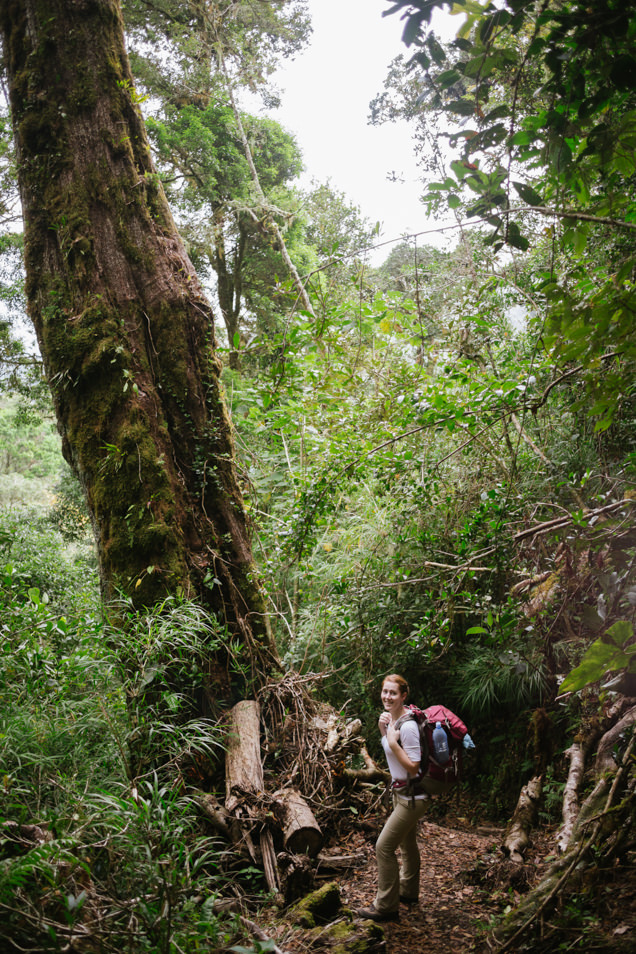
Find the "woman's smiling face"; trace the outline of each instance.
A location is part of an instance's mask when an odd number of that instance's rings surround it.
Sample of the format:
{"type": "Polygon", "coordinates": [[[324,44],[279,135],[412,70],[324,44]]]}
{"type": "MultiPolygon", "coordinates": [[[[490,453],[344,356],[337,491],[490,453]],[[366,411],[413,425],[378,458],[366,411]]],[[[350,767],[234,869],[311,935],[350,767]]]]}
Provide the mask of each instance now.
{"type": "Polygon", "coordinates": [[[387,680],[382,684],[381,697],[382,705],[387,712],[394,713],[400,711],[403,707],[407,692],[403,692],[400,687],[395,681],[387,680]]]}

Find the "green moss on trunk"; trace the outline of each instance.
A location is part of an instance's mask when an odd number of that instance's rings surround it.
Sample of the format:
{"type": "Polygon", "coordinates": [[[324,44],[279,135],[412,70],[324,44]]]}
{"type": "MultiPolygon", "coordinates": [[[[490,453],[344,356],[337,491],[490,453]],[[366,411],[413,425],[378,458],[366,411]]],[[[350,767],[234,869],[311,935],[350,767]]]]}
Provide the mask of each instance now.
{"type": "Polygon", "coordinates": [[[243,502],[236,477],[232,436],[219,380],[220,364],[215,354],[213,316],[179,238],[152,163],[124,49],[121,18],[116,0],[9,0],[1,12],[24,212],[28,302],[54,398],[65,454],[83,483],[94,522],[105,596],[124,591],[138,605],[149,605],[175,591],[201,598],[262,663],[272,651],[263,595],[255,576],[243,502]]]}

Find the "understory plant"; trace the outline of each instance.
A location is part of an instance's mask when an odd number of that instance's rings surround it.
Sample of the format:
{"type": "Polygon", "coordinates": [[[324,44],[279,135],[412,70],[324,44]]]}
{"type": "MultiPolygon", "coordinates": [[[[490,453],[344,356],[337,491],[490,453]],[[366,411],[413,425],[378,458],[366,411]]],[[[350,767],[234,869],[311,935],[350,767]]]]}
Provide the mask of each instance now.
{"type": "Polygon", "coordinates": [[[202,643],[213,626],[196,606],[176,601],[140,615],[118,608],[118,626],[105,619],[99,608],[96,582],[70,559],[66,566],[57,545],[44,550],[35,573],[28,556],[39,530],[0,571],[0,765],[0,933],[7,950],[64,951],[75,947],[106,952],[169,952],[226,946],[237,934],[232,920],[219,919],[214,909],[215,898],[245,866],[206,831],[188,786],[198,781],[197,768],[221,740],[210,720],[193,720],[191,690],[201,683],[201,667],[211,646],[202,643]],[[59,597],[56,585],[46,592],[45,554],[55,554],[51,581],[65,573],[71,592],[59,597]]]}

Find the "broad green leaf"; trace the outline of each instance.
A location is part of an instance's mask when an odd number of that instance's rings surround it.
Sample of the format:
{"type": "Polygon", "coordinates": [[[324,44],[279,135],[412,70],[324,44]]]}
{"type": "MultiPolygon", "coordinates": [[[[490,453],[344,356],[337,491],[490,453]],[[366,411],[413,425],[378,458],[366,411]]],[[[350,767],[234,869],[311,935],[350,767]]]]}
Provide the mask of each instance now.
{"type": "Polygon", "coordinates": [[[474,101],[464,100],[456,100],[449,103],[448,107],[449,111],[458,115],[471,116],[475,114],[476,110],[476,105],[474,101]]]}
{"type": "Polygon", "coordinates": [[[425,17],[421,14],[417,14],[408,17],[402,35],[402,42],[408,47],[413,43],[419,34],[422,22],[425,17]]]}
{"type": "Polygon", "coordinates": [[[516,223],[512,221],[509,221],[506,236],[507,243],[512,246],[521,250],[526,251],[529,246],[529,241],[526,237],[522,235],[516,223]]]}
{"type": "Polygon", "coordinates": [[[417,62],[424,70],[428,70],[431,64],[431,60],[429,58],[423,50],[421,50],[413,56],[410,62],[411,63],[417,62]]]}
{"type": "Polygon", "coordinates": [[[435,63],[439,66],[443,65],[447,59],[445,51],[434,35],[431,34],[427,37],[426,44],[435,63]]]}
{"type": "Polygon", "coordinates": [[[520,130],[511,137],[510,142],[513,145],[527,145],[533,143],[535,140],[535,134],[526,130],[520,130]]]}
{"type": "Polygon", "coordinates": [[[562,172],[572,161],[572,151],[569,145],[564,140],[550,148],[550,154],[551,162],[556,172],[562,172]]]}
{"type": "Polygon", "coordinates": [[[472,145],[474,149],[477,145],[481,148],[487,148],[503,141],[508,136],[508,128],[501,123],[497,123],[492,126],[485,128],[480,134],[478,142],[472,145]]]}
{"type": "Polygon", "coordinates": [[[480,75],[487,55],[483,53],[464,64],[462,70],[465,76],[472,78],[480,75]]]}
{"type": "Polygon", "coordinates": [[[447,89],[462,79],[461,75],[457,69],[450,69],[441,73],[438,78],[438,83],[442,89],[447,89]]]}
{"type": "Polygon", "coordinates": [[[470,35],[477,17],[469,15],[457,32],[457,39],[462,41],[469,42],[468,38],[470,35]]]}
{"type": "Polygon", "coordinates": [[[561,685],[560,689],[561,693],[577,691],[592,683],[597,681],[610,671],[622,668],[627,664],[625,654],[612,645],[607,644],[598,639],[588,649],[581,662],[566,678],[561,685]]]}
{"type": "Polygon", "coordinates": [[[532,187],[525,183],[514,181],[512,183],[515,189],[524,202],[533,206],[543,206],[543,199],[532,187]]]}
{"type": "Polygon", "coordinates": [[[611,625],[606,632],[612,639],[613,643],[618,646],[623,646],[629,639],[633,637],[634,633],[632,624],[626,620],[620,620],[611,625]]]}
{"type": "Polygon", "coordinates": [[[471,170],[470,169],[465,162],[458,160],[453,160],[450,164],[452,170],[456,176],[458,180],[463,180],[467,176],[471,170]]]}
{"type": "Polygon", "coordinates": [[[589,225],[583,223],[573,230],[572,235],[573,241],[572,246],[574,255],[579,258],[582,256],[585,250],[589,233],[589,225]]]}
{"type": "Polygon", "coordinates": [[[511,14],[505,10],[498,10],[491,16],[483,20],[478,30],[479,38],[485,43],[488,41],[496,29],[509,23],[511,19],[511,14]]]}
{"type": "Polygon", "coordinates": [[[40,592],[39,588],[35,587],[30,587],[27,592],[30,600],[36,605],[40,605],[42,601],[40,596],[40,592]]]}
{"type": "Polygon", "coordinates": [[[502,104],[489,111],[484,118],[484,122],[490,122],[499,119],[508,117],[510,114],[510,107],[506,104],[502,104]]]}

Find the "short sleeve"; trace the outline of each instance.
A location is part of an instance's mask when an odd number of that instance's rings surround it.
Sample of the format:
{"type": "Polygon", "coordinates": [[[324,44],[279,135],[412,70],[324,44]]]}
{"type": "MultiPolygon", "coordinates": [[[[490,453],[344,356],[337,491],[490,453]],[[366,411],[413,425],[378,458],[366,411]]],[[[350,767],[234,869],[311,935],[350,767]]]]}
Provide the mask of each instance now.
{"type": "Polygon", "coordinates": [[[419,727],[415,720],[409,719],[400,727],[400,740],[403,750],[414,763],[421,763],[421,748],[419,727]]]}

